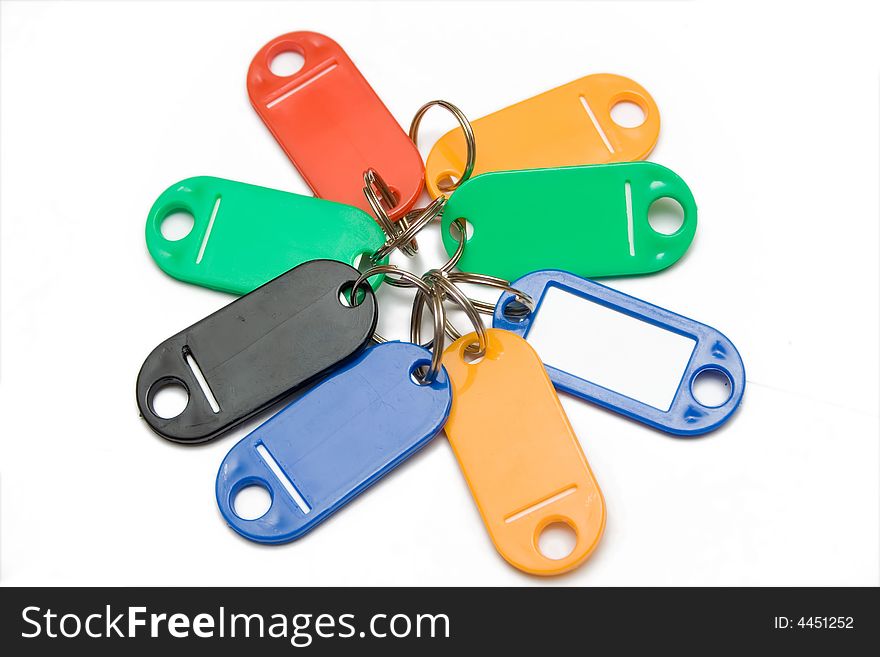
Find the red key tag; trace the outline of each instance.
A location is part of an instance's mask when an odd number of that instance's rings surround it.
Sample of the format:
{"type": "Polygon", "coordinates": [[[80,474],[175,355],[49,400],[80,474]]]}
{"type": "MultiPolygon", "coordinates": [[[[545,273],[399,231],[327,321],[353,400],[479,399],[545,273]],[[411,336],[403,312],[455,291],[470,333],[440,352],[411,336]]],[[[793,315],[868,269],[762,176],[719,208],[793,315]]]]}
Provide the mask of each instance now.
{"type": "Polygon", "coordinates": [[[363,190],[365,172],[372,168],[380,174],[396,197],[396,205],[387,211],[392,220],[401,217],[413,207],[423,187],[424,169],[418,150],[340,46],[328,37],[314,32],[294,32],[277,37],[264,46],[252,60],[247,77],[248,92],[252,105],[316,195],[322,198],[355,206],[370,212],[363,190]],[[288,76],[275,75],[270,69],[273,59],[285,52],[299,53],[304,59],[303,68],[288,76]]]}

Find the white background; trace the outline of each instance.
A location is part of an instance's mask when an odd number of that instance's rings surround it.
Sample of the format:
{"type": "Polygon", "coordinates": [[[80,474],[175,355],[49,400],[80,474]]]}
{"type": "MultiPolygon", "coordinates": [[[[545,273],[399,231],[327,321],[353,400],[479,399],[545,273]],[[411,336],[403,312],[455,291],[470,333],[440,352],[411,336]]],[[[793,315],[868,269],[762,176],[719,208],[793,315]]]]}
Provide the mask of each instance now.
{"type": "MultiPolygon", "coordinates": [[[[878,68],[877,12],[865,4],[655,2],[445,3],[4,2],[2,6],[2,313],[0,373],[0,555],[3,584],[282,585],[452,584],[507,585],[877,585],[878,572],[878,68]],[[153,435],[138,417],[134,392],[137,370],[154,345],[232,300],[229,296],[177,282],[156,268],[144,247],[144,221],[152,201],[169,183],[193,175],[212,175],[308,194],[308,190],[248,103],[244,78],[251,58],[268,39],[299,28],[323,32],[341,43],[402,125],[430,98],[449,98],[473,118],[589,73],[614,72],[636,79],[650,91],[662,111],[661,140],[650,158],[675,170],[691,185],[701,212],[696,240],[684,260],[659,275],[607,282],[617,288],[718,328],[739,346],[749,381],[740,413],[723,429],[697,441],[672,438],[570,397],[562,398],[608,503],[608,530],[593,557],[571,575],[549,580],[526,576],[508,566],[493,549],[448,444],[442,437],[332,519],[295,544],[264,548],[241,539],[223,524],[214,501],[214,478],[222,457],[256,422],[202,448],[177,447],[153,435]]],[[[396,338],[405,336],[408,295],[383,289],[380,329],[396,338]]],[[[418,271],[440,262],[436,226],[422,239],[424,256],[406,265],[418,271]]],[[[423,152],[453,121],[437,109],[426,120],[423,152]]]]}

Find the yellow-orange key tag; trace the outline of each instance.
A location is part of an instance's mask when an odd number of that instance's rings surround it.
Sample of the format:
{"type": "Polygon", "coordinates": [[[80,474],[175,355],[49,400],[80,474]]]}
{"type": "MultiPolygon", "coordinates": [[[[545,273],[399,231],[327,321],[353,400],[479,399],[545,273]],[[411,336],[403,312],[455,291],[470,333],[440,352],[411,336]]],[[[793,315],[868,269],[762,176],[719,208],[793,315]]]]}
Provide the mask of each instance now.
{"type": "Polygon", "coordinates": [[[445,430],[495,547],[508,562],[520,570],[537,575],[557,575],[573,569],[587,559],[602,536],[606,517],[604,499],[554,388],[538,356],[531,346],[516,334],[498,329],[488,329],[486,353],[481,360],[465,361],[465,348],[476,341],[475,334],[463,336],[444,351],[443,362],[452,385],[453,403],[445,430]],[[550,524],[565,523],[578,535],[575,546],[570,554],[561,559],[551,559],[542,554],[538,546],[539,536],[550,524]]]}
{"type": "MultiPolygon", "coordinates": [[[[472,122],[478,154],[472,176],[487,172],[631,161],[645,159],[657,142],[660,126],[659,111],[653,99],[641,85],[625,77],[611,74],[594,74],[576,80],[495,112],[472,122]],[[636,127],[623,127],[612,120],[611,109],[622,101],[637,104],[644,114],[644,121],[636,127]]],[[[439,139],[428,154],[425,173],[426,186],[432,198],[449,192],[449,186],[460,178],[465,168],[467,149],[461,128],[456,128],[439,139]]]]}

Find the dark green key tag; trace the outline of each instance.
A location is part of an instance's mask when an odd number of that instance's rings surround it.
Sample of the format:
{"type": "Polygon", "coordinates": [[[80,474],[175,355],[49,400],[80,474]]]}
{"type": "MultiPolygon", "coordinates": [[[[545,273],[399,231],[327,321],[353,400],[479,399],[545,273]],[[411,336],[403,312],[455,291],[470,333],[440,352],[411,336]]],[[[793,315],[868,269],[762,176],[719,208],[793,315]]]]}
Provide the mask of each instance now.
{"type": "MultiPolygon", "coordinates": [[[[361,255],[370,256],[385,244],[385,235],[374,219],[358,208],[325,200],[202,175],[175,183],[159,196],[150,211],[146,226],[146,241],[149,252],[161,269],[174,278],[206,287],[236,294],[245,294],[303,262],[318,259],[336,260],[354,266],[361,255]],[[181,211],[188,213],[194,218],[192,229],[182,239],[171,240],[162,235],[162,223],[169,215],[181,211]]],[[[381,283],[381,276],[373,279],[374,288],[381,283]]]]}
{"type": "Polygon", "coordinates": [[[674,172],[655,163],[638,162],[484,173],[466,181],[449,197],[443,213],[443,239],[445,248],[451,256],[460,244],[449,228],[454,220],[463,219],[469,224],[467,242],[457,267],[464,271],[475,271],[513,280],[533,271],[547,269],[564,270],[586,278],[653,273],[674,264],[688,249],[696,231],[697,211],[693,196],[685,182],[674,172]],[[653,202],[670,197],[681,206],[683,213],[682,225],[670,234],[658,233],[648,221],[649,209],[653,202]]]}

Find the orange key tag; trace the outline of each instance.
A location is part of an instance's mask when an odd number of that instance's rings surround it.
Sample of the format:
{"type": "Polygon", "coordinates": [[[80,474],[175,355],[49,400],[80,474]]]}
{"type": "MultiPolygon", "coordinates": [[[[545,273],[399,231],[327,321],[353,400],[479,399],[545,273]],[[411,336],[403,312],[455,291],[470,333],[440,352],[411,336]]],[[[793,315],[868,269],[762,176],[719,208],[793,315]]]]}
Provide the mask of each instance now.
{"type": "MultiPolygon", "coordinates": [[[[660,126],[659,111],[653,99],[642,86],[627,78],[611,74],[594,74],[576,80],[505,108],[471,122],[475,137],[477,157],[472,176],[487,172],[633,161],[646,158],[657,142],[660,126]],[[642,111],[645,120],[637,127],[623,127],[612,120],[611,109],[621,102],[635,103],[642,111]]],[[[466,145],[462,130],[457,127],[439,139],[427,156],[425,177],[427,188],[432,198],[448,192],[450,183],[460,179],[466,163],[466,145]]]]}
{"type": "Polygon", "coordinates": [[[601,537],[605,526],[605,506],[603,497],[553,386],[538,356],[531,346],[516,334],[498,329],[487,329],[487,345],[484,357],[473,362],[465,360],[465,348],[476,341],[475,333],[462,337],[444,351],[443,361],[452,385],[453,403],[445,430],[495,547],[508,562],[517,568],[534,575],[557,575],[577,567],[591,554],[601,537]],[[543,555],[538,546],[539,535],[553,523],[567,524],[578,537],[573,551],[562,559],[552,559],[543,555]]]}
{"type": "Polygon", "coordinates": [[[252,105],[315,194],[322,198],[355,206],[371,213],[363,192],[364,174],[370,167],[379,173],[397,198],[397,203],[388,213],[393,220],[402,217],[414,204],[422,189],[424,169],[418,150],[340,46],[328,37],[314,32],[292,32],[278,37],[266,44],[252,60],[247,77],[247,88],[252,105]],[[275,75],[270,68],[275,57],[286,52],[298,53],[305,59],[302,68],[289,76],[275,75]]]}

